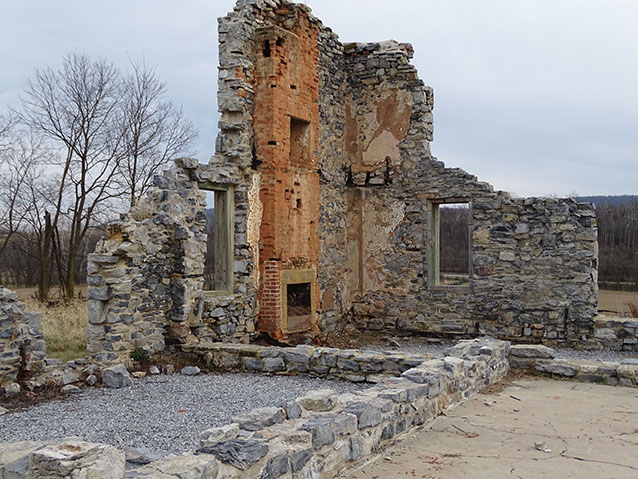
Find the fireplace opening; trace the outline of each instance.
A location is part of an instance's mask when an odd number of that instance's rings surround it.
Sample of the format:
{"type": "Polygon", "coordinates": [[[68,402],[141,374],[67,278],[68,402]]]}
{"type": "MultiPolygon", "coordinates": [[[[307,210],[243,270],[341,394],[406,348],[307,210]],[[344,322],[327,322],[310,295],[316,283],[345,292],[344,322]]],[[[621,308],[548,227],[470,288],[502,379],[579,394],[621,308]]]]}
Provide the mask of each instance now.
{"type": "Polygon", "coordinates": [[[311,287],[310,283],[302,283],[298,284],[287,284],[287,305],[288,317],[311,315],[311,287]]]}
{"type": "Polygon", "coordinates": [[[312,327],[312,306],[311,283],[304,283],[286,284],[286,297],[287,331],[292,332],[307,330],[312,327]]]}

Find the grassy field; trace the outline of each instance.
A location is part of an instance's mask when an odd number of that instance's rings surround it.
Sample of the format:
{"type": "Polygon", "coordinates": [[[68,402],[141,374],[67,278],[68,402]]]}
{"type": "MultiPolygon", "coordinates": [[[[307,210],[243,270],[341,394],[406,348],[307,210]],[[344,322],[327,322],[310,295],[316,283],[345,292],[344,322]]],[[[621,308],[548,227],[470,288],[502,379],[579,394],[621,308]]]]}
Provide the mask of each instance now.
{"type": "MultiPolygon", "coordinates": [[[[36,288],[25,288],[16,290],[20,300],[26,304],[29,311],[35,311],[43,314],[42,328],[47,348],[47,356],[65,361],[86,356],[86,333],[87,321],[86,300],[77,299],[66,305],[61,301],[56,301],[54,295],[51,305],[43,305],[35,299],[36,288]]],[[[81,289],[82,297],[86,299],[86,288],[81,289]]]]}
{"type": "Polygon", "coordinates": [[[632,316],[632,312],[629,305],[633,303],[635,308],[638,308],[638,292],[617,291],[605,290],[599,290],[599,310],[605,314],[615,315],[625,317],[632,316]]]}

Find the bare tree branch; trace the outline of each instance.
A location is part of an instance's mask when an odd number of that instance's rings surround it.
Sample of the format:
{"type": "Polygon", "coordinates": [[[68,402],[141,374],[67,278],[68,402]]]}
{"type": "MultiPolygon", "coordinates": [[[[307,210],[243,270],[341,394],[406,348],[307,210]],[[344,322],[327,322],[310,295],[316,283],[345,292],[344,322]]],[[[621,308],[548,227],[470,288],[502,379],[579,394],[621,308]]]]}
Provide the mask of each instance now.
{"type": "MultiPolygon", "coordinates": [[[[63,274],[67,299],[73,298],[74,293],[76,257],[83,239],[92,221],[92,214],[97,204],[119,194],[114,188],[113,178],[119,170],[119,163],[123,155],[123,135],[119,105],[122,89],[122,84],[119,73],[113,64],[102,59],[94,60],[85,55],[75,53],[66,56],[59,71],[49,68],[37,69],[26,85],[21,121],[47,137],[65,151],[56,167],[60,173],[60,181],[56,199],[49,217],[49,227],[45,229],[44,254],[48,259],[56,248],[58,255],[62,253],[61,239],[64,238],[66,259],[63,274]],[[68,217],[67,234],[60,234],[61,216],[66,213],[68,217]],[[74,193],[70,198],[66,196],[67,186],[71,187],[74,193]]],[[[42,272],[46,277],[51,272],[42,272]]]]}
{"type": "Polygon", "coordinates": [[[166,88],[157,75],[154,68],[150,68],[143,62],[132,62],[132,72],[124,79],[123,100],[122,106],[124,123],[126,155],[120,165],[121,171],[120,180],[130,198],[131,204],[135,204],[152,184],[152,178],[173,159],[179,156],[184,156],[197,134],[191,122],[184,118],[182,110],[176,108],[166,97],[166,88]]]}

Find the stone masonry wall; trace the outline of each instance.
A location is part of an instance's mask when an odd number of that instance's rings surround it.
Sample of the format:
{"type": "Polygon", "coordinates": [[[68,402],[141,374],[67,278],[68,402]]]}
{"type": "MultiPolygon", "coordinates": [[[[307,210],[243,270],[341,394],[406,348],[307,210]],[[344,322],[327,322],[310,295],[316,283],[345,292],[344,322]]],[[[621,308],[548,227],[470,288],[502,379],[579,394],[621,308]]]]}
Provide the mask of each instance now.
{"type": "Polygon", "coordinates": [[[252,266],[252,256],[246,233],[249,185],[240,183],[232,168],[200,165],[194,160],[179,160],[176,168],[156,178],[153,192],[120,221],[109,226],[106,238],[97,245],[95,254],[89,256],[88,298],[89,324],[87,334],[87,351],[99,361],[125,360],[134,348],[147,348],[151,353],[164,350],[166,346],[185,344],[199,338],[236,341],[247,341],[254,328],[256,305],[256,288],[252,266]],[[234,198],[234,256],[232,293],[221,296],[208,296],[203,290],[203,272],[206,237],[205,231],[206,215],[205,195],[197,184],[204,181],[231,186],[234,198]]]}
{"type": "Polygon", "coordinates": [[[41,326],[42,316],[38,313],[25,311],[25,304],[18,302],[16,293],[0,286],[0,392],[8,393],[7,388],[15,387],[17,381],[39,374],[44,365],[44,359],[46,355],[46,346],[42,335],[41,326]]]}
{"type": "Polygon", "coordinates": [[[346,237],[347,233],[346,222],[347,206],[346,202],[347,176],[344,166],[344,134],[345,124],[344,95],[345,76],[343,46],[338,40],[338,36],[328,28],[322,25],[319,34],[319,60],[318,64],[319,82],[319,146],[318,156],[320,179],[320,197],[319,238],[320,243],[318,280],[320,292],[320,302],[319,323],[321,330],[328,333],[336,331],[343,327],[343,318],[351,307],[348,297],[346,267],[348,253],[346,237]]]}
{"type": "Polygon", "coordinates": [[[556,378],[585,382],[605,384],[611,386],[638,387],[638,358],[627,357],[619,361],[601,361],[574,359],[555,359],[555,350],[543,345],[520,344],[511,347],[509,354],[509,361],[511,369],[523,369],[530,373],[534,373],[556,378]]]}
{"type": "Polygon", "coordinates": [[[460,169],[447,167],[431,155],[429,143],[433,140],[433,91],[418,78],[409,44],[393,42],[341,44],[335,34],[309,13],[308,7],[283,0],[240,0],[232,12],[219,20],[219,62],[218,103],[221,115],[215,153],[207,166],[187,159],[158,179],[148,198],[108,230],[107,237],[89,259],[89,352],[100,360],[117,361],[137,346],[155,351],[203,340],[250,342],[262,312],[261,328],[276,336],[283,328],[282,271],[299,268],[313,271],[317,281],[316,315],[318,328],[329,336],[352,318],[361,329],[454,334],[488,334],[539,341],[576,343],[592,339],[596,302],[597,249],[594,207],[569,200],[543,199],[514,199],[460,169]],[[197,186],[202,181],[230,187],[233,198],[233,282],[230,293],[216,296],[202,292],[205,214],[204,196],[197,186]],[[432,212],[440,202],[467,202],[470,214],[470,283],[459,288],[434,284],[432,212]],[[309,150],[292,160],[293,139],[291,121],[307,121],[309,150]]]}
{"type": "MultiPolygon", "coordinates": [[[[219,62],[218,103],[221,114],[215,154],[207,166],[193,160],[180,160],[174,168],[155,180],[155,186],[146,199],[119,222],[110,226],[105,239],[89,259],[89,317],[88,350],[97,360],[119,361],[137,347],[143,347],[155,352],[170,346],[201,340],[248,342],[255,331],[258,308],[257,290],[263,278],[259,270],[263,233],[262,228],[265,211],[272,212],[272,205],[264,209],[263,196],[264,172],[260,171],[255,144],[254,116],[257,57],[263,54],[263,46],[258,33],[274,25],[292,29],[298,15],[306,15],[309,27],[316,29],[321,52],[319,59],[323,90],[337,92],[339,84],[326,80],[335,66],[329,57],[341,51],[336,36],[308,13],[307,7],[296,4],[293,10],[277,8],[279,3],[256,1],[241,1],[233,11],[219,20],[219,62]],[[196,186],[201,181],[231,186],[234,192],[234,235],[233,294],[210,297],[203,292],[201,279],[205,244],[203,195],[196,186]]],[[[340,164],[339,159],[324,160],[339,147],[327,132],[328,125],[321,121],[316,140],[322,153],[319,163],[333,179],[340,164]]],[[[344,238],[342,212],[322,209],[319,229],[338,237],[338,241],[344,238]],[[327,229],[322,225],[327,222],[332,223],[327,229]]],[[[331,315],[333,328],[345,311],[344,288],[331,286],[325,314],[331,315]]],[[[340,270],[335,254],[327,253],[334,262],[326,262],[326,273],[319,267],[318,282],[324,286],[329,282],[329,273],[340,270]]],[[[322,120],[334,117],[333,112],[322,109],[322,120]]],[[[323,234],[315,232],[321,241],[325,243],[323,234]]],[[[345,244],[342,240],[339,249],[343,252],[345,244]]]]}
{"type": "Polygon", "coordinates": [[[577,343],[593,337],[593,324],[597,303],[597,250],[595,213],[591,205],[556,199],[514,199],[460,169],[447,167],[430,155],[428,142],[432,140],[433,90],[424,86],[409,62],[413,52],[409,45],[387,42],[372,44],[352,44],[345,47],[348,88],[346,107],[346,149],[350,172],[348,192],[348,282],[354,317],[361,328],[456,334],[493,334],[501,337],[534,339],[549,342],[565,341],[577,343]],[[440,286],[432,281],[432,212],[434,205],[448,202],[466,202],[470,212],[470,279],[466,287],[440,286]]]}
{"type": "MultiPolygon", "coordinates": [[[[307,373],[319,376],[336,377],[360,381],[362,374],[367,374],[378,384],[359,393],[338,395],[330,390],[309,391],[305,396],[271,407],[259,408],[234,418],[232,424],[203,431],[200,435],[200,446],[195,457],[205,458],[211,455],[216,459],[217,477],[236,478],[290,477],[299,479],[311,477],[332,478],[347,465],[367,458],[381,450],[384,445],[441,414],[445,410],[502,378],[509,369],[507,362],[509,343],[488,338],[460,342],[451,348],[443,358],[430,359],[416,355],[388,354],[353,350],[343,351],[303,346],[292,348],[263,347],[251,345],[211,345],[198,349],[197,344],[186,348],[192,352],[213,358],[211,362],[233,369],[248,369],[281,374],[307,373]]],[[[153,464],[137,471],[143,477],[154,469],[153,464]]]]}

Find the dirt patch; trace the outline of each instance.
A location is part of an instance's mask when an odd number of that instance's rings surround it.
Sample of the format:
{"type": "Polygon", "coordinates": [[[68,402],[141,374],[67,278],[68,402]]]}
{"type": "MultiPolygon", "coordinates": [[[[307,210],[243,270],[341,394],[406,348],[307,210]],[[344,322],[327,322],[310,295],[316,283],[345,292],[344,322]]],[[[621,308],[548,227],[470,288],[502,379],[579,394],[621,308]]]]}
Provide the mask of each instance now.
{"type": "Polygon", "coordinates": [[[506,390],[507,388],[512,386],[515,383],[513,382],[528,379],[532,379],[537,376],[533,374],[524,370],[516,369],[518,370],[510,370],[506,376],[501,380],[488,386],[479,392],[479,394],[488,395],[499,394],[506,390]]]}
{"type": "Polygon", "coordinates": [[[23,410],[35,405],[57,399],[63,396],[61,392],[61,387],[63,386],[49,383],[34,392],[23,389],[16,395],[9,397],[0,397],[0,405],[10,411],[17,410],[23,410]]]}
{"type": "Polygon", "coordinates": [[[638,457],[635,452],[638,445],[638,433],[633,416],[638,406],[638,397],[634,389],[537,379],[522,379],[511,382],[503,391],[491,394],[483,394],[453,408],[444,415],[400,438],[379,455],[342,473],[339,477],[343,479],[359,479],[412,477],[432,479],[469,479],[567,477],[585,479],[611,478],[624,479],[636,479],[638,471],[638,457]]]}

